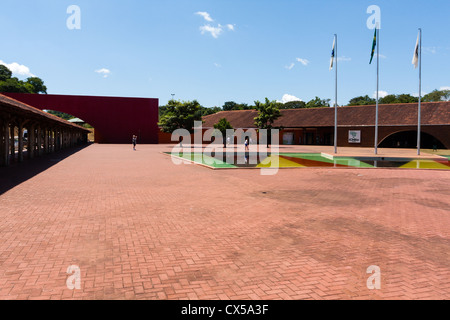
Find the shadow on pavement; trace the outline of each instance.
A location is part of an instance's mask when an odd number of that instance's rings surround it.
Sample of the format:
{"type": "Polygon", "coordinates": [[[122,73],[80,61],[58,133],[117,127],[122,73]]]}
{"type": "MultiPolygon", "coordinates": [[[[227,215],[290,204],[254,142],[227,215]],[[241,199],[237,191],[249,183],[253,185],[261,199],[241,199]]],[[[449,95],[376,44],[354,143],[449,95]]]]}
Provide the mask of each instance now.
{"type": "MultiPolygon", "coordinates": [[[[78,146],[58,151],[54,153],[42,155],[33,159],[27,159],[20,163],[16,162],[7,167],[0,167],[0,195],[41,173],[55,165],[61,161],[86,148],[92,144],[87,144],[82,146],[78,146]]],[[[24,156],[26,159],[26,152],[24,156]]]]}

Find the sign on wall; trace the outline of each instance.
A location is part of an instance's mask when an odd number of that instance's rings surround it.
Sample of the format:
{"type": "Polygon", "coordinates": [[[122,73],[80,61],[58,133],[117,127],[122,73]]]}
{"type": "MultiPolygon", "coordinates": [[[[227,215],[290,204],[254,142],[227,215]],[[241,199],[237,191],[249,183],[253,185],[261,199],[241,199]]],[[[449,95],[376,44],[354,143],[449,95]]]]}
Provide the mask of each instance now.
{"type": "Polygon", "coordinates": [[[294,133],[292,132],[287,132],[283,134],[283,144],[286,145],[293,145],[294,143],[294,133]]]}
{"type": "Polygon", "coordinates": [[[349,143],[361,143],[361,131],[349,131],[349,143]]]}

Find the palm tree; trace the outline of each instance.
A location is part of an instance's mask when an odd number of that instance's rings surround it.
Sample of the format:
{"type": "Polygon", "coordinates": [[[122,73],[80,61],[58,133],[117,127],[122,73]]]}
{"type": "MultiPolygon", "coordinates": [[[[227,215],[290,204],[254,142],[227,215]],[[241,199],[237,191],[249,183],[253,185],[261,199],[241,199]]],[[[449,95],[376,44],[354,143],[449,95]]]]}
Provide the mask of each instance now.
{"type": "Polygon", "coordinates": [[[268,131],[267,148],[271,143],[271,131],[273,127],[273,123],[282,115],[280,111],[279,106],[275,101],[271,101],[267,98],[265,98],[265,103],[261,103],[260,101],[255,101],[255,107],[258,112],[258,117],[254,118],[256,126],[260,129],[267,129],[268,131]]]}
{"type": "Polygon", "coordinates": [[[222,135],[223,139],[224,148],[226,148],[226,134],[228,129],[233,129],[233,128],[230,123],[226,118],[221,118],[217,124],[214,124],[214,128],[219,131],[222,135]]]}

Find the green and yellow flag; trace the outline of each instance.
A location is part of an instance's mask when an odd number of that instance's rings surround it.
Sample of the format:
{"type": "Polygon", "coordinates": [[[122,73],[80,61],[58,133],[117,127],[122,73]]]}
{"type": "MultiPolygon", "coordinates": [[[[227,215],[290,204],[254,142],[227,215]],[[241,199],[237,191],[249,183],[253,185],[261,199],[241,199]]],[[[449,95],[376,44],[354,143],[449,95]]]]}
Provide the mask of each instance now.
{"type": "Polygon", "coordinates": [[[375,32],[373,42],[371,57],[369,64],[371,64],[374,56],[377,42],[377,28],[375,28],[375,32]]]}

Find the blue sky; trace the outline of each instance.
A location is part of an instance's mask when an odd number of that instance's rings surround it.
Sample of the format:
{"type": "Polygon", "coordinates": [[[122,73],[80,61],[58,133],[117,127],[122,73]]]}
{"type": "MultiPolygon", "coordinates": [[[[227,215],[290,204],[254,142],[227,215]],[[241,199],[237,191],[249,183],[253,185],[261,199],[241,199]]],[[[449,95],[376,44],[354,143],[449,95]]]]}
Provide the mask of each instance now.
{"type": "Polygon", "coordinates": [[[126,0],[0,0],[0,29],[3,33],[0,48],[0,62],[13,68],[16,76],[23,79],[32,74],[42,78],[51,94],[93,95],[159,98],[162,106],[175,95],[176,100],[197,100],[205,107],[221,106],[227,101],[252,104],[256,100],[281,100],[292,96],[308,102],[316,96],[334,101],[334,72],[329,69],[333,34],[339,34],[339,104],[347,104],[352,97],[363,95],[374,95],[376,88],[376,63],[369,65],[373,33],[366,25],[369,15],[366,9],[372,4],[381,8],[380,55],[380,90],[385,94],[418,93],[418,72],[411,63],[419,27],[423,29],[423,93],[450,87],[450,44],[448,15],[450,4],[449,0],[432,0],[428,1],[404,0],[387,1],[381,0],[278,0],[126,0]],[[70,4],[80,7],[81,29],[68,29],[66,22],[71,15],[66,12],[70,4]]]}

